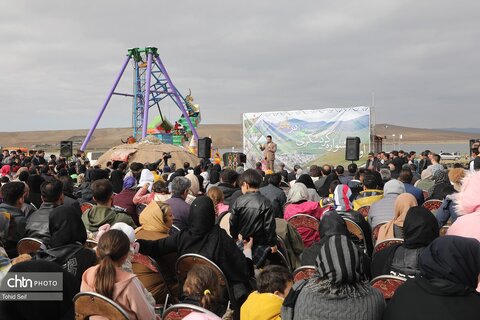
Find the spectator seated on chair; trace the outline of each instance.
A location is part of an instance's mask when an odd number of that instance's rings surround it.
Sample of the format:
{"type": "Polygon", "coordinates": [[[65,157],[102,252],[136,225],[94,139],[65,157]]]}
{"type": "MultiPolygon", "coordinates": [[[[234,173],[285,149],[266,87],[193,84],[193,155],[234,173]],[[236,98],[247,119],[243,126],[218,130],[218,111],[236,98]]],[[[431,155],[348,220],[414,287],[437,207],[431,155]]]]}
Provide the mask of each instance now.
{"type": "Polygon", "coordinates": [[[425,198],[424,200],[423,190],[412,185],[413,174],[411,170],[409,169],[402,169],[399,176],[398,180],[404,183],[405,189],[406,192],[412,194],[416,199],[419,206],[423,205],[425,198]]]}
{"type": "Polygon", "coordinates": [[[356,200],[353,201],[354,210],[358,210],[361,206],[370,205],[379,200],[383,199],[383,190],[379,190],[376,178],[373,174],[365,174],[363,181],[363,191],[360,192],[356,200]]]}
{"type": "Polygon", "coordinates": [[[21,209],[24,203],[26,186],[23,182],[9,182],[1,186],[0,192],[4,201],[0,205],[0,235],[3,234],[4,243],[4,247],[9,257],[13,258],[17,256],[16,246],[18,242],[24,235],[27,220],[21,209]]]}
{"type": "Polygon", "coordinates": [[[271,201],[273,211],[276,218],[282,218],[284,215],[283,209],[286,202],[287,198],[284,191],[280,188],[281,178],[280,172],[274,174],[268,175],[264,178],[267,180],[268,185],[260,188],[259,192],[271,201]]]}
{"type": "Polygon", "coordinates": [[[394,212],[395,200],[400,194],[405,193],[405,187],[403,183],[397,180],[391,180],[386,182],[384,186],[384,198],[372,204],[369,211],[368,217],[368,221],[371,226],[372,230],[379,224],[386,221],[389,221],[394,218],[394,212]]]}
{"type": "Polygon", "coordinates": [[[249,320],[276,319],[280,320],[281,307],[285,298],[288,294],[292,286],[293,282],[291,273],[284,267],[276,265],[269,265],[263,269],[257,278],[257,291],[251,293],[241,308],[240,317],[241,320],[249,320]]]}
{"type": "Polygon", "coordinates": [[[452,187],[448,177],[448,174],[447,170],[436,170],[433,175],[434,184],[428,191],[430,196],[427,200],[431,200],[435,199],[438,200],[442,200],[444,199],[446,195],[444,191],[445,187],[452,187]]]}
{"type": "Polygon", "coordinates": [[[372,277],[376,277],[382,275],[393,275],[407,278],[414,278],[420,274],[418,262],[421,252],[435,239],[439,236],[439,228],[435,218],[430,211],[422,207],[418,206],[409,208],[405,218],[403,227],[404,237],[404,243],[390,246],[374,254],[372,264],[372,277]]]}
{"type": "Polygon", "coordinates": [[[442,206],[436,211],[435,215],[440,227],[444,226],[449,220],[454,223],[458,217],[458,202],[457,200],[458,194],[461,190],[466,171],[462,168],[454,168],[449,171],[448,176],[451,183],[453,187],[452,193],[448,194],[443,201],[442,206]]]}
{"type": "Polygon", "coordinates": [[[404,238],[403,231],[403,226],[406,215],[409,209],[418,205],[416,200],[414,196],[409,193],[403,193],[396,198],[394,212],[395,216],[391,221],[386,224],[381,226],[379,232],[378,236],[377,241],[378,242],[388,239],[397,238],[404,238]]]}
{"type": "Polygon", "coordinates": [[[295,183],[300,183],[304,184],[307,188],[309,196],[308,200],[311,201],[318,202],[322,199],[319,195],[312,179],[309,174],[301,174],[297,179],[295,183]]]}
{"type": "Polygon", "coordinates": [[[149,183],[146,183],[138,190],[133,199],[133,203],[137,205],[140,204],[148,204],[153,201],[160,201],[164,202],[168,200],[171,196],[168,191],[168,188],[166,184],[163,180],[158,180],[160,181],[155,182],[151,187],[149,183]],[[148,191],[150,188],[152,192],[148,193],[148,191]]]}
{"type": "Polygon", "coordinates": [[[235,192],[240,190],[241,189],[237,186],[238,174],[236,171],[229,169],[224,169],[220,174],[220,182],[217,187],[220,189],[224,196],[224,201],[225,205],[229,205],[233,204],[232,199],[232,197],[235,192]]]}
{"type": "Polygon", "coordinates": [[[174,219],[173,224],[181,230],[187,228],[188,224],[188,220],[190,209],[190,204],[187,203],[186,200],[189,193],[189,188],[191,187],[191,183],[188,179],[183,176],[176,176],[170,184],[171,188],[171,198],[165,201],[172,208],[172,212],[174,219]]]}
{"type": "Polygon", "coordinates": [[[281,318],[297,320],[304,319],[322,319],[326,314],[330,319],[381,320],[385,305],[384,298],[380,291],[371,287],[366,281],[360,261],[358,249],[346,235],[334,235],[327,238],[320,248],[320,253],[316,260],[318,276],[307,280],[296,282],[283,304],[281,318]]]}
{"type": "MultiPolygon", "coordinates": [[[[319,202],[309,201],[309,195],[306,186],[302,183],[296,182],[288,192],[287,205],[285,208],[284,217],[286,221],[297,214],[305,214],[313,217],[319,220],[321,219],[323,212],[322,208],[320,206],[319,202]]],[[[307,248],[320,239],[318,231],[303,227],[299,227],[298,231],[302,238],[305,247],[307,248]]]]}
{"type": "Polygon", "coordinates": [[[123,231],[117,230],[109,230],[102,235],[97,246],[97,254],[100,261],[99,265],[90,268],[85,271],[82,278],[81,291],[93,291],[113,300],[121,306],[127,313],[130,319],[156,319],[154,308],[148,301],[143,293],[145,289],[142,284],[134,274],[122,270],[122,266],[129,254],[130,250],[130,242],[129,238],[123,231]]]}
{"type": "Polygon", "coordinates": [[[114,211],[111,206],[112,204],[112,198],[113,194],[111,182],[106,179],[100,179],[92,183],[93,197],[97,204],[85,211],[82,216],[82,220],[87,230],[91,232],[97,232],[100,226],[107,224],[112,225],[117,222],[124,222],[134,228],[137,227],[131,217],[124,213],[114,211]]]}
{"type": "Polygon", "coordinates": [[[353,206],[349,199],[352,195],[350,188],[346,185],[338,185],[335,189],[334,193],[335,207],[335,211],[341,216],[349,219],[358,224],[362,231],[365,238],[366,248],[368,256],[371,256],[373,249],[372,236],[372,232],[370,226],[363,216],[357,211],[353,210],[353,206]]]}
{"type": "Polygon", "coordinates": [[[140,253],[150,256],[157,259],[163,255],[170,253],[176,252],[178,256],[189,253],[195,253],[203,256],[215,263],[224,273],[237,301],[231,301],[233,309],[239,312],[240,306],[246,298],[250,290],[249,278],[253,273],[253,269],[249,267],[247,260],[238,247],[233,239],[227,235],[225,231],[215,224],[215,210],[212,200],[207,197],[203,196],[195,199],[190,208],[190,213],[188,217],[188,228],[172,235],[166,238],[154,241],[144,240],[136,240],[140,245],[140,253]]]}
{"type": "MultiPolygon", "coordinates": [[[[160,304],[164,304],[166,296],[170,289],[172,296],[178,297],[179,289],[175,274],[175,263],[177,259],[176,253],[171,253],[161,257],[157,262],[160,269],[156,273],[145,265],[133,260],[133,271],[138,277],[149,292],[151,292],[156,302],[160,304]]],[[[135,230],[135,236],[137,239],[152,240],[162,239],[168,237],[171,228],[173,223],[173,218],[170,206],[160,201],[153,201],[143,210],[140,216],[140,224],[142,225],[135,230]]]]}
{"type": "Polygon", "coordinates": [[[41,195],[43,203],[40,207],[27,218],[26,230],[23,237],[35,238],[41,241],[47,246],[50,240],[49,225],[49,217],[54,209],[63,203],[64,196],[63,193],[63,186],[62,182],[56,179],[52,179],[48,181],[45,181],[41,186],[41,195]]]}
{"type": "Polygon", "coordinates": [[[475,239],[448,235],[437,238],[420,254],[419,263],[421,276],[407,281],[397,289],[389,303],[384,316],[383,320],[402,320],[406,319],[419,320],[459,319],[466,320],[478,319],[480,302],[480,295],[475,290],[480,272],[480,243],[475,239]]]}
{"type": "Polygon", "coordinates": [[[133,200],[136,193],[135,189],[136,187],[136,179],[132,176],[127,176],[123,181],[122,189],[119,193],[114,196],[113,201],[113,206],[116,206],[125,209],[127,214],[133,219],[136,224],[135,218],[138,220],[137,208],[133,200]]]}
{"type": "Polygon", "coordinates": [[[220,302],[222,299],[222,294],[217,274],[209,266],[203,265],[194,265],[187,275],[187,277],[183,286],[183,292],[184,298],[182,302],[183,303],[199,306],[212,312],[221,317],[225,314],[226,308],[220,302]]]}
{"type": "Polygon", "coordinates": [[[82,275],[85,270],[96,264],[96,255],[94,251],[84,247],[87,237],[86,230],[77,208],[67,205],[62,205],[53,209],[49,217],[48,226],[51,235],[49,244],[46,249],[42,249],[35,254],[33,260],[45,260],[54,262],[62,267],[66,271],[74,276],[77,289],[79,292],[82,275]]]}

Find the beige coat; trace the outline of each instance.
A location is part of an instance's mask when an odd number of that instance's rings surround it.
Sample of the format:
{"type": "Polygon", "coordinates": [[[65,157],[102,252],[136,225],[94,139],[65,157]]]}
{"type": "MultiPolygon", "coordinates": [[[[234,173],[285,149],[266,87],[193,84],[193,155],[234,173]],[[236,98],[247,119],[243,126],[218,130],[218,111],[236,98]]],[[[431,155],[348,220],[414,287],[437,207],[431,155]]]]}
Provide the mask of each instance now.
{"type": "Polygon", "coordinates": [[[261,146],[261,149],[264,153],[264,157],[267,161],[271,161],[275,160],[275,154],[277,150],[277,146],[276,143],[272,142],[266,144],[261,146]]]}

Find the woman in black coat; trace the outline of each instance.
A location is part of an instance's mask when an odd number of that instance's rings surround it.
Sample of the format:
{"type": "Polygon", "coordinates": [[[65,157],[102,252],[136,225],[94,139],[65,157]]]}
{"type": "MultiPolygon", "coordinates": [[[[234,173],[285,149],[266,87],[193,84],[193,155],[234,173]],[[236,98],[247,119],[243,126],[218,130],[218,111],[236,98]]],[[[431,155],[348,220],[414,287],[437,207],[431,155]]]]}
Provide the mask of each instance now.
{"type": "Polygon", "coordinates": [[[414,279],[409,279],[406,283],[399,287],[390,301],[384,316],[383,320],[452,320],[456,319],[467,320],[480,319],[480,295],[476,290],[480,268],[480,244],[476,239],[453,236],[442,236],[433,241],[421,254],[419,262],[421,276],[414,279]]]}

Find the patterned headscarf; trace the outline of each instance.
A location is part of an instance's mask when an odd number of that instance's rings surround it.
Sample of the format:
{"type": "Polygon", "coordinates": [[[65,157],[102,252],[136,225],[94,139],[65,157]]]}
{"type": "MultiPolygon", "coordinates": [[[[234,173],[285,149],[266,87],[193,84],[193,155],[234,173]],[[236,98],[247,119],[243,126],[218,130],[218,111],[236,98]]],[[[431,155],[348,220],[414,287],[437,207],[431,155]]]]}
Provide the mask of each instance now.
{"type": "Polygon", "coordinates": [[[326,279],[333,285],[352,284],[362,280],[361,277],[361,271],[359,251],[346,235],[334,235],[329,237],[327,241],[321,246],[319,254],[316,260],[316,264],[317,270],[321,279],[326,279]]]}

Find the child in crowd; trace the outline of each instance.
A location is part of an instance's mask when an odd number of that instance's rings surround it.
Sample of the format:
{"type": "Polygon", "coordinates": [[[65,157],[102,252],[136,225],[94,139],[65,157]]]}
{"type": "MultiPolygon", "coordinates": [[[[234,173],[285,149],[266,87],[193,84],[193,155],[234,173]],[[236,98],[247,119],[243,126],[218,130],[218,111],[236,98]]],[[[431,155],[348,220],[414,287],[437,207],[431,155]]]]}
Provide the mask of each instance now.
{"type": "Polygon", "coordinates": [[[222,293],[221,290],[218,277],[213,269],[204,265],[195,265],[188,273],[188,274],[183,287],[183,293],[185,297],[182,302],[185,303],[199,306],[212,312],[221,317],[222,317],[226,310],[222,306],[220,303],[222,293]]]}
{"type": "Polygon", "coordinates": [[[228,205],[224,204],[224,195],[220,188],[214,186],[209,189],[207,193],[207,196],[212,199],[213,202],[215,207],[215,213],[217,217],[222,213],[228,211],[229,207],[228,205]]]}
{"type": "Polygon", "coordinates": [[[121,306],[127,313],[130,319],[157,319],[154,311],[154,307],[150,305],[144,294],[144,287],[134,274],[122,270],[122,266],[129,254],[130,250],[130,242],[128,236],[123,232],[119,230],[109,230],[102,235],[97,246],[97,254],[99,258],[99,265],[91,267],[85,271],[82,277],[81,291],[93,291],[113,300],[121,306]]]}
{"type": "Polygon", "coordinates": [[[281,307],[285,298],[288,294],[293,284],[293,279],[291,274],[285,267],[276,265],[270,265],[265,267],[258,277],[257,282],[258,290],[250,294],[249,296],[241,308],[240,317],[241,320],[259,320],[266,319],[273,320],[277,319],[280,320],[281,307]]]}

